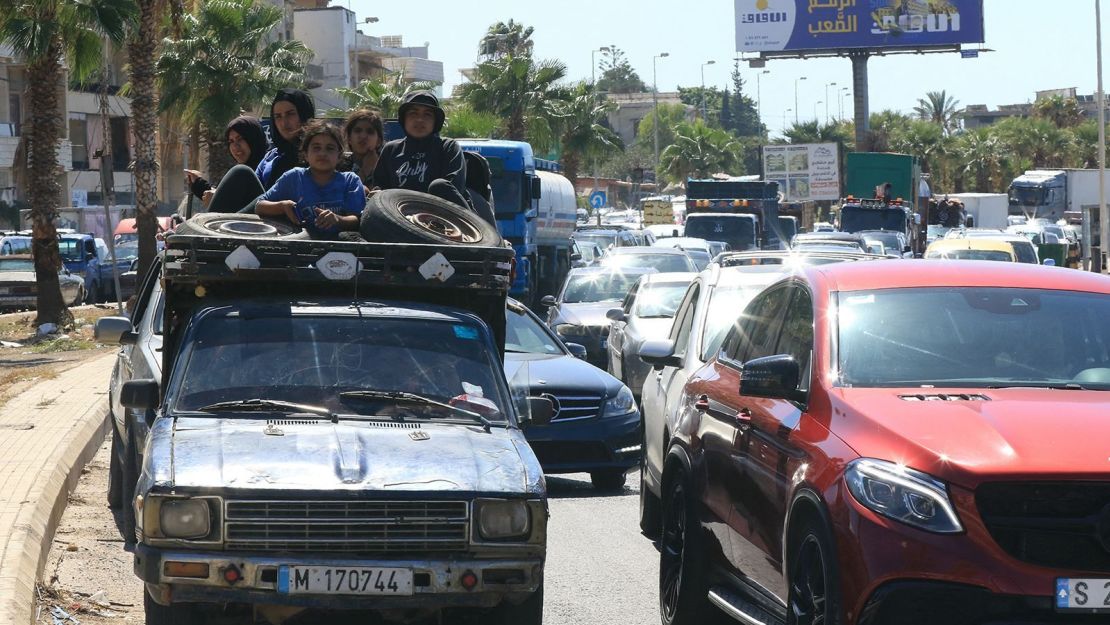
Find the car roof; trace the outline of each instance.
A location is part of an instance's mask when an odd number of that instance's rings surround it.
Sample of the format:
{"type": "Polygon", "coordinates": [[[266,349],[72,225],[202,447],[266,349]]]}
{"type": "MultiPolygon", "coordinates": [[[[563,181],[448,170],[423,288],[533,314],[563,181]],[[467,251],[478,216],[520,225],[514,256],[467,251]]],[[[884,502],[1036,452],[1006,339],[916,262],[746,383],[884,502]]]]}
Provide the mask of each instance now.
{"type": "Polygon", "coordinates": [[[628,267],[616,268],[600,266],[593,266],[589,267],[584,267],[572,268],[568,274],[568,278],[572,276],[595,274],[628,274],[639,275],[651,273],[658,273],[655,269],[638,267],[628,267]]]}
{"type": "Polygon", "coordinates": [[[911,260],[903,261],[852,263],[840,263],[806,267],[801,270],[808,282],[823,284],[828,291],[850,291],[907,288],[952,287],[998,287],[1077,291],[1110,294],[1110,277],[1089,272],[1021,263],[1006,263],[994,261],[959,260],[911,260]]]}
{"type": "Polygon", "coordinates": [[[621,255],[677,255],[681,256],[686,255],[684,251],[680,249],[672,247],[638,246],[631,246],[629,247],[623,247],[615,249],[610,252],[610,257],[621,255]]]}
{"type": "Polygon", "coordinates": [[[821,231],[819,232],[810,232],[795,234],[794,241],[831,241],[858,242],[864,238],[859,233],[837,232],[831,232],[821,231]]]}
{"type": "Polygon", "coordinates": [[[698,273],[692,272],[663,272],[644,275],[639,282],[641,286],[648,284],[691,283],[698,275],[698,273]]]}
{"type": "Polygon", "coordinates": [[[942,239],[935,241],[928,246],[926,252],[937,250],[973,250],[1000,251],[1012,253],[1013,249],[1010,241],[1003,240],[995,238],[981,237],[974,237],[970,238],[942,239]]]}

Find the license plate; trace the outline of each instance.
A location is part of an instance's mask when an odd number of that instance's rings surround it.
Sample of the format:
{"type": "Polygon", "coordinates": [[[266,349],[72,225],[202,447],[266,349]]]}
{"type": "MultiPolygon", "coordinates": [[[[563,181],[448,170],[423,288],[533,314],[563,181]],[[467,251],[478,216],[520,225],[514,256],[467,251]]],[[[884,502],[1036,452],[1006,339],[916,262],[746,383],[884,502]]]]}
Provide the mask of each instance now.
{"type": "Polygon", "coordinates": [[[410,569],[369,567],[280,566],[278,572],[278,591],[282,593],[295,594],[372,595],[413,595],[413,574],[410,569]]]}
{"type": "Polygon", "coordinates": [[[1110,579],[1080,578],[1057,578],[1056,583],[1055,605],[1058,610],[1081,610],[1085,612],[1110,612],[1110,579]]]}

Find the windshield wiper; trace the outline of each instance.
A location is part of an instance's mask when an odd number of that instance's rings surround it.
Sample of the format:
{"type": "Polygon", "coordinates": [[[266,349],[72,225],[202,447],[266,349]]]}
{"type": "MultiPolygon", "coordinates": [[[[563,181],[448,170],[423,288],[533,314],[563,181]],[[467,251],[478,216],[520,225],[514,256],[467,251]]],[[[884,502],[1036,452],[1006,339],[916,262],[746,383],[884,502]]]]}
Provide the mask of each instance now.
{"type": "Polygon", "coordinates": [[[339,397],[343,399],[351,398],[358,399],[381,399],[421,405],[427,405],[445,408],[451,411],[479,421],[484,425],[487,430],[492,426],[493,422],[481,414],[428,398],[418,394],[400,391],[382,391],[361,390],[357,391],[347,391],[339,393],[339,397]]]}
{"type": "Polygon", "coordinates": [[[196,410],[205,412],[220,411],[259,411],[280,410],[288,412],[304,412],[328,417],[333,422],[338,422],[338,415],[324,407],[283,401],[258,398],[228,401],[211,404],[196,410]]]}
{"type": "Polygon", "coordinates": [[[1057,383],[1021,382],[1008,383],[991,385],[987,388],[994,389],[1021,388],[1031,388],[1059,390],[1110,391],[1110,388],[1102,387],[1090,386],[1075,382],[1057,383]]]}

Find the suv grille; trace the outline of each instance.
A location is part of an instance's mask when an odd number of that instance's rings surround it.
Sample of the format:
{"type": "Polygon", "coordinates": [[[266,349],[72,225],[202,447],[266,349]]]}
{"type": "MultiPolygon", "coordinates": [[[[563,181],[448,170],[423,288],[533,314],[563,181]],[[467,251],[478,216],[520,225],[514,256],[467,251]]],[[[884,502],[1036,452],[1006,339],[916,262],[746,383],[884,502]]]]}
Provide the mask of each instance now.
{"type": "Polygon", "coordinates": [[[1110,482],[1008,482],[984,484],[976,490],[976,500],[979,511],[992,537],[1011,556],[1028,563],[1048,567],[1087,571],[1110,572],[1110,482]]]}
{"type": "Polygon", "coordinates": [[[469,507],[466,501],[239,501],[226,502],[225,533],[228,550],[275,552],[341,552],[347,554],[378,554],[399,552],[414,556],[429,553],[465,550],[468,545],[469,507]]]}

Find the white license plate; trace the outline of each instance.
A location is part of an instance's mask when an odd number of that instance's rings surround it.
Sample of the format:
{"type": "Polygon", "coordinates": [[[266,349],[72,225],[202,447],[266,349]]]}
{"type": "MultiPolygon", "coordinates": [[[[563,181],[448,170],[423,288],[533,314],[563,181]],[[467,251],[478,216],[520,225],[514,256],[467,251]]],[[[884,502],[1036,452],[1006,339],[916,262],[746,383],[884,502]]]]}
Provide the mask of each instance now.
{"type": "Polygon", "coordinates": [[[1081,610],[1086,612],[1095,611],[1110,612],[1110,579],[1080,578],[1056,578],[1056,584],[1055,605],[1058,610],[1081,610]]]}
{"type": "Polygon", "coordinates": [[[282,593],[295,594],[372,595],[413,595],[413,574],[410,569],[369,567],[281,566],[278,571],[278,591],[282,593]]]}

